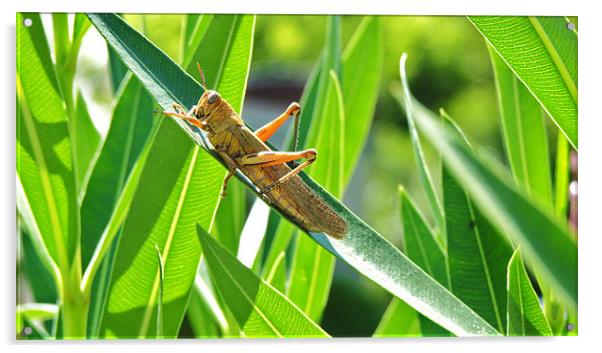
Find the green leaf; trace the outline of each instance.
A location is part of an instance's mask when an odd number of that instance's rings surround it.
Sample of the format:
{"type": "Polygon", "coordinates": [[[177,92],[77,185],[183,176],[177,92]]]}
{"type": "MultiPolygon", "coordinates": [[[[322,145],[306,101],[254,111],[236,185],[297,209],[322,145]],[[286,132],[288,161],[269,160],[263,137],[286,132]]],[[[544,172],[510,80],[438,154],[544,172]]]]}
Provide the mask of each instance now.
{"type": "MultiPolygon", "coordinates": [[[[397,97],[405,108],[405,112],[412,144],[412,149],[414,153],[414,157],[417,164],[421,184],[429,205],[437,227],[437,233],[442,235],[445,228],[445,221],[441,204],[436,191],[425,159],[420,140],[413,116],[413,110],[411,98],[408,91],[401,97],[397,97]]],[[[405,52],[401,58],[401,65],[403,71],[404,69],[406,57],[405,52]]],[[[407,80],[402,72],[402,84],[407,85],[407,80]]],[[[445,243],[446,239],[442,236],[442,242],[445,243]]]]}
{"type": "MultiPolygon", "coordinates": [[[[21,230],[20,234],[19,261],[18,269],[26,278],[34,301],[38,303],[56,303],[58,298],[57,285],[54,280],[54,275],[44,262],[43,258],[44,254],[39,254],[37,248],[42,244],[35,244],[36,239],[27,232],[21,230]]],[[[18,297],[18,301],[22,300],[18,297]]]]}
{"type": "Polygon", "coordinates": [[[124,78],[128,71],[127,67],[119,58],[118,54],[116,54],[114,49],[107,43],[108,57],[109,58],[108,62],[111,86],[113,93],[116,94],[120,87],[124,78]]]}
{"type": "Polygon", "coordinates": [[[417,312],[414,309],[404,302],[396,298],[393,298],[387,308],[380,322],[373,335],[373,337],[412,337],[421,336],[421,330],[420,323],[417,312]]]}
{"type": "Polygon", "coordinates": [[[205,36],[206,33],[216,15],[212,14],[204,14],[200,15],[194,14],[188,14],[185,19],[184,34],[182,38],[181,57],[181,63],[183,67],[189,67],[193,62],[193,58],[200,47],[201,42],[205,36]]]}
{"type": "Polygon", "coordinates": [[[232,179],[228,184],[227,193],[227,197],[221,201],[215,218],[213,232],[218,240],[229,250],[234,253],[239,252],[239,243],[247,212],[246,187],[238,180],[232,179]]]}
{"type": "Polygon", "coordinates": [[[475,208],[463,189],[445,166],[442,169],[443,198],[446,222],[447,244],[447,256],[450,278],[450,288],[452,292],[501,332],[505,331],[506,291],[504,283],[506,265],[512,253],[512,249],[502,236],[491,227],[483,226],[486,221],[482,215],[475,208]]]}
{"type": "MultiPolygon", "coordinates": [[[[120,201],[130,204],[132,200],[122,200],[127,179],[131,174],[137,162],[143,153],[143,149],[151,134],[152,127],[157,120],[153,121],[153,101],[136,79],[129,73],[122,81],[122,85],[117,93],[110,126],[103,145],[92,172],[81,207],[82,223],[82,264],[87,267],[100,242],[101,237],[110,226],[108,222],[120,218],[115,216],[120,201]]],[[[112,269],[117,250],[118,234],[114,234],[115,239],[109,242],[110,248],[103,257],[98,273],[94,275],[88,324],[88,337],[99,338],[100,323],[107,300],[112,269]]],[[[138,181],[134,182],[130,187],[136,188],[138,181]]],[[[121,227],[122,219],[117,228],[121,227]]]]}
{"type": "MultiPolygon", "coordinates": [[[[311,233],[310,236],[331,252],[363,274],[408,303],[421,312],[457,335],[498,334],[493,328],[405,257],[400,251],[357,217],[304,173],[300,173],[301,178],[336,212],[343,218],[348,225],[349,230],[344,240],[338,241],[333,240],[323,233],[311,233]]],[[[141,36],[132,34],[132,38],[123,42],[112,34],[113,30],[129,28],[120,20],[112,15],[89,15],[93,22],[126,59],[131,68],[140,75],[145,85],[166,110],[175,101],[190,106],[196,102],[200,86],[141,36]],[[152,53],[157,56],[153,66],[159,66],[160,69],[153,71],[153,76],[145,74],[143,62],[148,64],[139,53],[152,53]],[[179,92],[178,96],[171,92],[179,92]]],[[[183,126],[196,143],[204,147],[202,133],[183,126]]],[[[236,175],[256,193],[256,189],[244,176],[236,175]]],[[[140,224],[148,226],[149,213],[145,212],[147,219],[140,224]]],[[[166,263],[166,282],[170,266],[166,263]]],[[[163,168],[163,172],[172,170],[169,166],[163,168]]],[[[173,159],[182,158],[178,153],[173,159]]],[[[159,193],[163,197],[162,185],[159,193]]],[[[175,147],[173,141],[169,148],[175,147]]],[[[150,257],[154,256],[150,250],[150,257]]],[[[159,132],[156,137],[162,136],[159,132]]]]}
{"type": "MultiPolygon", "coordinates": [[[[506,329],[506,288],[504,284],[506,276],[505,269],[512,255],[512,246],[504,236],[485,218],[480,210],[474,206],[464,190],[450,173],[446,166],[442,166],[442,177],[446,223],[446,231],[448,240],[447,257],[450,276],[450,287],[456,295],[501,332],[506,329]]],[[[466,146],[471,147],[463,132],[445,111],[441,110],[440,113],[451,133],[465,142],[466,146]]]]}
{"type": "Polygon", "coordinates": [[[378,96],[383,57],[383,40],[378,18],[374,17],[365,17],[359,25],[342,54],[342,71],[341,82],[345,116],[345,132],[343,178],[345,186],[347,185],[361,154],[369,133],[378,96]]]}
{"type": "MultiPolygon", "coordinates": [[[[199,151],[199,147],[194,147],[184,131],[165,118],[160,125],[151,149],[127,218],[125,222],[113,274],[110,295],[103,321],[103,335],[123,337],[154,336],[155,311],[158,282],[156,267],[145,265],[153,262],[154,255],[153,246],[157,243],[163,250],[162,256],[165,262],[164,337],[173,337],[177,334],[184,312],[200,257],[200,247],[197,238],[189,236],[194,233],[194,224],[199,223],[208,228],[218,201],[224,170],[206,154],[199,151]]],[[[195,104],[203,90],[190,76],[185,75],[175,63],[117,16],[109,14],[90,14],[89,18],[134,73],[146,87],[163,109],[170,110],[173,103],[177,102],[188,108],[195,104]]],[[[249,65],[254,16],[245,16],[241,22],[248,25],[240,25],[228,48],[228,52],[218,53],[221,59],[213,62],[215,66],[204,66],[208,72],[220,72],[221,78],[218,82],[212,82],[229,102],[242,102],[249,65]]],[[[201,137],[182,121],[177,121],[199,144],[201,137]]],[[[240,104],[233,108],[240,111],[240,104]]]]}
{"type": "Polygon", "coordinates": [[[164,290],[163,286],[164,280],[164,263],[161,252],[157,244],[155,247],[157,257],[159,276],[159,289],[156,319],[156,330],[157,338],[163,338],[163,294],[164,290]]]}
{"type": "MultiPolygon", "coordinates": [[[[576,244],[565,223],[556,219],[550,214],[533,204],[508,180],[509,176],[496,168],[492,162],[482,157],[477,157],[464,141],[448,131],[434,114],[414,102],[414,114],[418,126],[431,143],[440,151],[444,163],[454,177],[464,188],[475,204],[498,229],[508,234],[512,241],[521,246],[527,259],[544,278],[551,283],[554,289],[567,305],[575,308],[577,300],[577,282],[576,278],[577,264],[576,258],[577,252],[576,244]]],[[[406,85],[403,89],[408,90],[406,85]]]]}
{"type": "Polygon", "coordinates": [[[567,218],[567,213],[569,201],[569,190],[570,168],[570,149],[568,141],[560,132],[557,138],[557,147],[555,169],[555,207],[557,218],[567,218]]]}
{"type": "MultiPolygon", "coordinates": [[[[269,273],[268,269],[272,268],[281,251],[285,251],[297,229],[294,224],[287,220],[286,218],[280,217],[276,211],[272,211],[270,218],[275,217],[277,225],[273,237],[265,237],[269,241],[266,245],[269,249],[263,264],[263,274],[264,278],[269,273]]],[[[312,70],[304,88],[300,103],[301,107],[299,132],[300,138],[306,135],[313,116],[313,112],[317,95],[319,82],[324,60],[324,55],[322,55],[312,70]]],[[[289,133],[283,147],[292,150],[294,147],[293,132],[289,130],[289,133]]]]}
{"type": "Polygon", "coordinates": [[[87,105],[81,93],[78,91],[76,98],[75,115],[71,137],[71,142],[74,146],[74,156],[78,181],[78,184],[82,184],[87,176],[89,168],[100,142],[100,135],[94,125],[88,112],[87,105]]]}
{"type": "Polygon", "coordinates": [[[220,337],[219,325],[218,324],[213,317],[211,310],[207,306],[201,294],[196,289],[192,291],[187,311],[188,322],[189,322],[195,338],[215,338],[220,337]]]}
{"type": "Polygon", "coordinates": [[[75,47],[79,48],[84,36],[87,32],[91,25],[91,22],[89,21],[84,13],[76,13],[74,20],[72,46],[72,51],[74,46],[75,47]]]}
{"type": "MultiPolygon", "coordinates": [[[[17,25],[17,89],[19,100],[17,131],[17,172],[37,227],[51,256],[65,275],[75,264],[79,234],[79,224],[77,198],[72,151],[67,116],[58,82],[53,70],[53,66],[41,19],[38,14],[26,14],[27,18],[32,19],[32,25],[28,27],[17,25]]],[[[18,13],[17,24],[23,23],[24,15],[18,13]]]]}
{"type": "Polygon", "coordinates": [[[153,114],[153,102],[151,98],[144,90],[135,77],[129,75],[123,80],[123,84],[117,94],[116,101],[112,114],[111,124],[104,142],[91,174],[81,206],[82,247],[82,266],[87,266],[126,182],[134,165],[138,159],[146,142],[149,138],[154,121],[153,114]]]}
{"type": "Polygon", "coordinates": [[[518,185],[525,190],[527,194],[540,201],[543,205],[552,207],[552,188],[547,134],[545,128],[543,112],[539,104],[524,85],[508,67],[499,55],[489,46],[489,50],[494,71],[505,147],[512,173],[518,185]]]}
{"type": "MultiPolygon", "coordinates": [[[[443,286],[448,287],[449,283],[446,264],[446,254],[429,228],[426,222],[404,189],[400,186],[400,211],[403,233],[403,246],[405,254],[418,266],[443,286]]],[[[445,336],[449,333],[422,315],[418,314],[422,335],[427,336],[445,336]]]]}
{"type": "Polygon", "coordinates": [[[567,28],[567,20],[563,17],[510,17],[470,16],[469,18],[504,61],[527,87],[553,120],[563,132],[574,147],[578,149],[577,86],[577,33],[567,28]]]}
{"type": "Polygon", "coordinates": [[[52,13],[53,38],[54,46],[54,51],[57,67],[63,69],[69,53],[71,45],[69,34],[68,13],[52,13]]]}
{"type": "Polygon", "coordinates": [[[243,265],[230,253],[216,241],[209,236],[201,226],[197,226],[198,235],[214,282],[218,287],[246,337],[264,338],[269,337],[329,337],[326,333],[287,298],[264,281],[243,265]]]}
{"type": "Polygon", "coordinates": [[[210,271],[207,265],[207,261],[202,260],[195,279],[195,291],[199,294],[202,304],[210,314],[212,319],[218,326],[220,331],[221,337],[228,338],[234,338],[243,337],[241,330],[234,316],[229,310],[227,304],[220,294],[216,285],[211,279],[210,271]]]}
{"type": "Polygon", "coordinates": [[[276,289],[281,292],[285,292],[287,279],[286,274],[286,264],[285,253],[283,250],[278,256],[272,267],[269,270],[265,279],[266,282],[276,289]]]}
{"type": "Polygon", "coordinates": [[[519,250],[516,250],[512,257],[508,266],[507,278],[508,292],[507,300],[508,314],[508,326],[507,331],[509,336],[515,336],[552,335],[552,332],[539,303],[539,300],[531,284],[523,263],[519,250]]]}
{"type": "MultiPolygon", "coordinates": [[[[344,147],[340,142],[345,140],[344,132],[345,120],[341,89],[335,72],[331,70],[322,112],[319,126],[314,126],[307,140],[308,145],[314,146],[324,158],[315,163],[308,173],[338,198],[342,196],[344,184],[343,177],[344,147]]],[[[309,238],[299,236],[297,240],[292,265],[290,285],[287,292],[288,297],[300,307],[315,321],[319,321],[327,302],[335,264],[335,258],[309,238]]]]}
{"type": "Polygon", "coordinates": [[[403,187],[400,186],[399,194],[400,198],[400,211],[403,233],[403,246],[405,254],[417,265],[444,286],[448,286],[449,283],[446,266],[446,255],[444,251],[437,242],[434,235],[403,187]]]}
{"type": "MultiPolygon", "coordinates": [[[[222,77],[230,77],[226,70],[233,65],[228,62],[241,56],[242,53],[231,52],[227,45],[236,38],[237,33],[248,33],[255,27],[253,17],[237,15],[202,15],[196,23],[189,38],[183,61],[183,67],[187,68],[187,72],[194,77],[198,75],[196,62],[202,66],[208,85],[222,77]],[[220,57],[220,55],[226,55],[223,66],[218,66],[210,59],[220,57]],[[212,67],[218,67],[224,69],[212,70],[206,70],[212,67]]],[[[215,225],[212,232],[216,234],[221,243],[234,253],[238,251],[239,239],[247,212],[246,199],[246,190],[238,180],[231,180],[228,185],[227,196],[220,204],[215,219],[215,225]]],[[[228,101],[235,106],[242,106],[242,101],[228,101]]],[[[251,36],[249,47],[253,48],[251,36]]],[[[242,90],[246,90],[246,82],[242,90]]],[[[229,85],[225,81],[222,85],[229,85]]],[[[244,48],[238,48],[244,50],[248,50],[244,48]]]]}

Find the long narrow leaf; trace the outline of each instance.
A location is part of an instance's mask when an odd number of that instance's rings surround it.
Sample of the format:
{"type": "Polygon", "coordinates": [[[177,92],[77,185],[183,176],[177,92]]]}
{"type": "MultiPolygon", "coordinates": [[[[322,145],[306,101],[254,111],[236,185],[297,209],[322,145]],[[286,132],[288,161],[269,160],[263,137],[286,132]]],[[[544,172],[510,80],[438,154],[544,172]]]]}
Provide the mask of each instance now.
{"type": "MultiPolygon", "coordinates": [[[[533,204],[510,182],[508,177],[483,158],[477,157],[461,139],[447,131],[441,122],[431,113],[416,102],[414,114],[418,126],[431,143],[439,149],[444,163],[456,179],[463,186],[477,206],[500,231],[505,231],[515,243],[521,246],[529,263],[551,283],[554,289],[562,299],[570,307],[576,306],[577,298],[577,249],[573,238],[564,222],[555,219],[552,215],[533,204]]],[[[403,89],[408,90],[406,85],[403,89]]]]}
{"type": "MultiPolygon", "coordinates": [[[[441,234],[445,228],[442,206],[435,189],[425,158],[418,133],[415,124],[411,99],[408,92],[404,92],[403,98],[407,121],[408,121],[409,131],[412,143],[412,148],[420,177],[420,181],[430,207],[437,226],[438,233],[441,234]]],[[[405,65],[406,56],[404,52],[401,58],[401,64],[403,68],[405,65]]],[[[407,78],[403,74],[402,81],[403,84],[407,85],[407,78]]]]}
{"type": "MultiPolygon", "coordinates": [[[[345,141],[344,132],[345,120],[341,89],[336,74],[330,70],[330,78],[327,85],[325,104],[319,126],[314,127],[318,133],[309,134],[308,143],[317,148],[327,159],[316,165],[307,173],[337,197],[341,197],[343,192],[343,176],[344,148],[340,141],[345,141]]],[[[290,286],[286,294],[314,320],[319,321],[327,301],[333,274],[335,262],[335,258],[324,249],[307,237],[298,237],[293,258],[290,286]]]]}
{"type": "MultiPolygon", "coordinates": [[[[44,240],[44,245],[63,273],[68,273],[75,262],[79,237],[79,223],[76,185],[67,117],[58,81],[55,74],[40,16],[36,14],[26,14],[32,21],[31,27],[17,26],[17,90],[20,106],[17,125],[17,171],[36,223],[44,240]]],[[[17,23],[21,24],[26,15],[18,14],[17,23]]]]}
{"type": "Polygon", "coordinates": [[[75,159],[78,184],[82,184],[86,178],[92,161],[100,142],[100,135],[93,124],[87,108],[87,104],[79,91],[76,96],[75,109],[75,116],[72,125],[72,132],[71,136],[72,143],[77,151],[74,155],[75,159]]]}
{"type": "MultiPolygon", "coordinates": [[[[458,335],[499,334],[493,328],[405,257],[400,251],[357,217],[304,173],[299,173],[303,180],[334,210],[346,221],[349,229],[344,240],[340,241],[333,240],[323,233],[310,233],[311,237],[338,257],[348,263],[357,270],[412,306],[445,328],[458,335]]],[[[125,39],[112,34],[113,30],[128,27],[120,20],[113,15],[89,15],[93,22],[114,46],[119,48],[118,52],[142,80],[147,88],[164,109],[169,109],[172,103],[178,102],[188,107],[195,103],[201,88],[196,82],[143,37],[139,35],[133,36],[123,44],[125,39]],[[143,52],[154,57],[159,67],[152,75],[144,71],[144,63],[151,64],[139,55],[143,52]]],[[[205,147],[203,134],[183,124],[181,125],[198,144],[205,147]]],[[[254,192],[258,190],[244,176],[237,174],[254,192]]]]}
{"type": "Polygon", "coordinates": [[[578,149],[577,120],[577,32],[567,28],[567,20],[563,17],[532,17],[472,16],[468,17],[510,68],[528,88],[563,132],[574,147],[578,149]]]}
{"type": "Polygon", "coordinates": [[[153,101],[134,76],[129,75],[124,79],[124,83],[117,95],[117,100],[112,115],[111,124],[103,145],[92,171],[81,206],[82,250],[82,266],[87,266],[118,199],[125,183],[146,142],[150,135],[153,124],[153,101]]]}
{"type": "MultiPolygon", "coordinates": [[[[403,233],[403,244],[404,252],[412,261],[433,278],[439,282],[442,286],[449,287],[449,281],[446,264],[446,252],[440,246],[435,236],[404,189],[400,186],[400,211],[403,233]]],[[[435,324],[430,320],[422,315],[418,314],[422,336],[444,336],[450,334],[445,330],[435,324]]],[[[406,315],[406,310],[402,310],[403,315],[406,315]]]]}
{"type": "Polygon", "coordinates": [[[213,278],[242,329],[246,337],[329,337],[324,331],[288,299],[265,282],[242,264],[231,254],[216,241],[209,236],[204,229],[198,226],[197,231],[213,278]]]}
{"type": "MultiPolygon", "coordinates": [[[[158,244],[162,249],[165,262],[164,299],[164,337],[172,337],[176,335],[181,322],[200,257],[200,246],[194,234],[194,224],[199,223],[208,228],[219,198],[219,191],[224,173],[218,163],[194,146],[186,135],[174,122],[163,120],[157,133],[123,230],[112,280],[110,295],[103,321],[102,331],[103,335],[125,337],[155,336],[156,304],[159,283],[156,274],[156,266],[144,266],[154,258],[153,245],[158,244]],[[148,221],[156,218],[156,223],[148,221]]],[[[89,14],[90,19],[164,110],[170,110],[175,101],[189,108],[196,102],[202,91],[199,85],[189,76],[185,75],[175,63],[117,16],[109,14],[89,14]]],[[[246,30],[237,35],[226,52],[219,53],[219,60],[213,62],[215,66],[205,66],[206,71],[222,74],[220,79],[211,82],[227,100],[240,102],[234,109],[240,110],[248,69],[252,32],[246,30]],[[232,59],[230,51],[239,53],[238,61],[232,59]]],[[[193,136],[201,137],[183,122],[177,121],[193,136]]]]}
{"type": "Polygon", "coordinates": [[[505,148],[513,176],[520,187],[524,189],[527,193],[547,206],[552,207],[552,193],[550,164],[547,134],[545,128],[543,112],[539,104],[523,84],[508,67],[497,53],[490,48],[490,54],[495,76],[505,148]]]}
{"type": "Polygon", "coordinates": [[[518,249],[513,255],[507,269],[508,297],[507,295],[508,307],[508,325],[507,332],[511,336],[552,335],[550,327],[540,306],[538,298],[531,284],[518,249]]]}

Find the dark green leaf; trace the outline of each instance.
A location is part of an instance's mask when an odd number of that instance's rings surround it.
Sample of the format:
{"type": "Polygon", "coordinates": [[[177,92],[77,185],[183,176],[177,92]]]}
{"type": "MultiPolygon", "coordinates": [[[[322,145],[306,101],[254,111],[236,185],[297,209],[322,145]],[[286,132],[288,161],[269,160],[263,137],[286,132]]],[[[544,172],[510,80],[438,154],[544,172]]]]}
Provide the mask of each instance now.
{"type": "Polygon", "coordinates": [[[74,152],[74,156],[78,181],[78,184],[82,184],[86,178],[90,166],[100,142],[100,135],[94,125],[88,112],[87,105],[79,91],[76,97],[75,114],[72,127],[71,142],[75,148],[74,152]]]}
{"type": "Polygon", "coordinates": [[[507,332],[509,336],[552,335],[550,327],[544,315],[537,296],[531,284],[518,249],[512,257],[508,267],[508,294],[507,298],[508,316],[508,325],[507,332]]]}
{"type": "Polygon", "coordinates": [[[505,148],[507,157],[514,177],[518,185],[525,190],[527,194],[540,201],[543,205],[552,207],[552,188],[547,134],[545,128],[543,112],[539,104],[523,84],[508,67],[499,55],[489,47],[496,83],[505,148]]]}
{"type": "Polygon", "coordinates": [[[323,330],[282,294],[274,289],[268,284],[243,265],[230,253],[209,236],[203,228],[198,225],[197,230],[212,277],[242,329],[246,337],[329,337],[323,330]]]}
{"type": "MultiPolygon", "coordinates": [[[[218,200],[218,195],[224,173],[219,164],[191,144],[189,139],[172,121],[164,121],[159,128],[143,172],[122,235],[112,280],[111,292],[103,322],[103,333],[108,336],[130,337],[145,336],[154,336],[155,310],[158,283],[156,279],[156,266],[142,266],[154,257],[153,245],[158,243],[163,249],[163,257],[165,261],[164,332],[165,337],[173,337],[177,332],[182,319],[200,256],[200,248],[196,237],[189,237],[196,222],[208,226],[218,200]],[[157,224],[148,222],[149,217],[158,220],[157,224]],[[136,288],[136,294],[131,292],[131,288],[136,288]]],[[[168,110],[175,101],[189,108],[195,103],[202,91],[199,85],[181,71],[176,64],[116,16],[108,14],[97,14],[88,16],[124,61],[145,85],[163,109],[168,110]]],[[[237,62],[216,61],[214,67],[206,67],[207,71],[217,72],[219,67],[223,67],[222,81],[215,83],[223,96],[229,101],[241,102],[247,75],[252,32],[239,33],[230,44],[228,60],[239,54],[237,62]]],[[[183,124],[191,136],[200,136],[189,127],[183,124]]],[[[250,29],[240,26],[241,31],[250,29]]],[[[233,108],[240,111],[240,105],[233,108]]]]}
{"type": "MultiPolygon", "coordinates": [[[[418,310],[457,335],[498,334],[494,329],[451,294],[412,263],[390,243],[359,219],[339,202],[311,179],[301,173],[302,179],[336,212],[347,222],[349,230],[344,240],[340,241],[333,240],[322,233],[313,233],[309,235],[335,255],[348,263],[360,272],[410,304],[418,310]],[[373,257],[375,253],[379,254],[378,258],[373,257]]],[[[145,85],[164,109],[168,109],[174,101],[189,107],[197,101],[200,86],[140,35],[133,35],[125,44],[111,32],[117,29],[123,30],[126,25],[112,15],[89,15],[93,22],[126,59],[131,68],[135,69],[143,80],[145,85]],[[139,55],[145,51],[157,55],[155,63],[158,67],[152,76],[145,73],[144,65],[146,61],[139,55]]],[[[200,146],[204,146],[202,134],[182,125],[200,146]]],[[[243,176],[237,176],[256,192],[256,188],[243,176]]],[[[166,280],[170,268],[167,263],[166,280]]],[[[178,154],[172,158],[177,159],[182,157],[178,154]]],[[[149,226],[146,221],[140,225],[149,226]]]]}
{"type": "MultiPolygon", "coordinates": [[[[446,265],[446,254],[429,228],[426,222],[403,188],[400,186],[400,202],[401,218],[403,233],[403,246],[405,254],[418,266],[443,286],[448,287],[449,282],[446,265]]],[[[422,335],[427,336],[447,336],[449,333],[421,314],[418,314],[422,335]]],[[[404,316],[407,311],[403,310],[404,316]]]]}
{"type": "Polygon", "coordinates": [[[415,114],[417,125],[432,144],[439,149],[444,163],[456,180],[462,185],[481,212],[501,231],[506,232],[515,243],[521,246],[528,260],[545,279],[550,282],[557,293],[570,307],[575,307],[577,298],[577,283],[576,279],[577,263],[576,259],[577,251],[575,242],[565,223],[556,219],[550,214],[531,203],[509,180],[509,176],[493,166],[494,164],[482,157],[477,157],[464,141],[448,131],[434,115],[414,101],[415,114]]]}

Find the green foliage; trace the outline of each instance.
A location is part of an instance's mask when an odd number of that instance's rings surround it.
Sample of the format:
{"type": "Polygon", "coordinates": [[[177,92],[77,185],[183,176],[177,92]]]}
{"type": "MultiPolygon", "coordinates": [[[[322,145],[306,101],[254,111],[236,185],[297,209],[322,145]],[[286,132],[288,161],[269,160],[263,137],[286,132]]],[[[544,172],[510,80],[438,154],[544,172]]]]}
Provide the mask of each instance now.
{"type": "Polygon", "coordinates": [[[199,226],[197,230],[213,279],[228,304],[228,306],[237,320],[245,337],[255,338],[278,337],[329,337],[324,331],[287,298],[268,284],[239,262],[222,246],[209,236],[204,229],[199,226]]]}
{"type": "Polygon", "coordinates": [[[575,148],[578,148],[577,123],[577,32],[567,29],[567,19],[562,17],[505,17],[471,16],[470,19],[486,39],[517,76],[529,89],[575,148]]]}
{"type": "Polygon", "coordinates": [[[489,47],[495,75],[505,147],[512,173],[519,186],[525,185],[526,193],[539,200],[544,205],[551,205],[552,191],[550,164],[548,153],[548,141],[544,123],[544,114],[539,104],[523,84],[513,73],[498,54],[489,47]]]}
{"type": "MultiPolygon", "coordinates": [[[[576,325],[576,240],[567,225],[571,146],[577,148],[576,31],[567,30],[565,18],[511,18],[479,17],[447,19],[363,17],[294,17],[211,14],[173,15],[51,14],[53,41],[49,44],[39,14],[18,14],[17,24],[31,18],[32,26],[17,26],[17,204],[20,244],[17,274],[34,303],[18,303],[17,315],[18,338],[330,337],[339,335],[333,314],[346,310],[345,325],[356,325],[375,337],[570,334],[566,324],[576,325]],[[174,102],[190,110],[202,93],[196,63],[200,63],[209,88],[216,89],[243,118],[258,113],[242,110],[250,74],[259,83],[270,64],[302,57],[308,62],[294,64],[304,81],[298,147],[289,129],[283,148],[317,148],[318,160],[299,177],[347,222],[348,232],[341,241],[322,233],[308,233],[255,196],[258,190],[241,172],[229,186],[226,200],[218,196],[226,171],[207,141],[206,133],[179,119],[159,117],[159,111],[173,111],[174,102]],[[111,98],[110,125],[107,134],[97,131],[98,96],[89,97],[75,72],[90,73],[87,61],[78,59],[80,47],[91,25],[106,40],[108,51],[106,95],[111,98]],[[504,149],[508,170],[480,151],[496,144],[468,143],[465,133],[442,109],[443,122],[411,96],[409,84],[432,105],[443,104],[471,126],[480,126],[474,114],[492,115],[494,91],[493,76],[496,84],[504,149]],[[441,52],[454,33],[469,33],[473,24],[485,37],[487,46],[473,29],[473,41],[461,36],[467,55],[452,65],[441,52]],[[419,59],[409,61],[411,81],[397,63],[398,53],[384,45],[392,32],[419,59]],[[456,84],[461,76],[486,83],[481,95],[469,95],[466,81],[451,89],[466,100],[447,98],[443,75],[456,84]],[[414,29],[441,23],[441,36],[395,32],[401,22],[414,29]],[[359,216],[384,209],[395,214],[392,224],[367,222],[359,216]],[[393,97],[378,92],[398,79],[397,70],[401,69],[402,91],[393,86],[393,97]],[[396,98],[405,110],[407,128],[390,107],[396,98]],[[401,234],[403,253],[381,234],[401,234]],[[548,137],[558,135],[555,159],[550,156],[548,137]],[[362,307],[367,301],[371,312],[384,311],[379,323],[362,307]],[[393,178],[398,194],[381,186],[386,178],[393,178]],[[399,170],[410,170],[416,183],[406,183],[399,170]],[[483,65],[488,49],[494,71],[483,65]],[[530,56],[520,55],[516,48],[530,48],[530,56]],[[290,32],[302,22],[305,33],[290,32]],[[547,114],[559,127],[544,123],[547,114]],[[307,79],[301,71],[314,65],[307,79]],[[324,43],[306,38],[319,34],[324,43]],[[467,66],[461,74],[448,69],[467,66]],[[354,301],[336,300],[343,294],[354,301]]],[[[252,80],[248,89],[255,94],[258,85],[252,80]]],[[[469,129],[466,135],[487,136],[469,129]]]]}
{"type": "Polygon", "coordinates": [[[464,141],[449,132],[424,108],[418,107],[415,115],[419,127],[432,144],[438,147],[445,164],[456,179],[465,189],[475,203],[500,231],[507,232],[511,239],[522,246],[527,258],[550,284],[569,307],[576,306],[576,262],[577,248],[573,237],[566,225],[532,203],[510,182],[507,174],[500,170],[491,162],[481,156],[476,156],[464,141]]]}
{"type": "MultiPolygon", "coordinates": [[[[451,174],[447,167],[443,165],[442,172],[442,181],[443,199],[446,222],[447,248],[447,258],[451,291],[501,332],[505,331],[506,293],[504,282],[506,273],[500,264],[507,264],[512,253],[512,249],[506,238],[492,226],[468,197],[465,191],[451,174]]],[[[458,127],[444,114],[452,133],[456,133],[459,139],[464,138],[458,127]]]]}
{"type": "Polygon", "coordinates": [[[540,306],[538,298],[531,284],[518,249],[513,255],[508,265],[507,273],[508,291],[507,301],[508,311],[508,335],[517,336],[550,335],[552,334],[550,327],[540,306]]]}

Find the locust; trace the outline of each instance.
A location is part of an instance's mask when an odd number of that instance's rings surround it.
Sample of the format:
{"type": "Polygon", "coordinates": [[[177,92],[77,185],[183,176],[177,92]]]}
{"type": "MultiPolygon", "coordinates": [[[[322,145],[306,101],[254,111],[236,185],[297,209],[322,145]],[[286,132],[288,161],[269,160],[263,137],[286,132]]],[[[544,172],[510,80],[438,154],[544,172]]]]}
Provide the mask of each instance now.
{"type": "Polygon", "coordinates": [[[187,112],[181,104],[173,104],[174,112],[162,112],[167,116],[184,120],[207,133],[207,139],[229,170],[222,185],[221,196],[225,198],[228,183],[238,170],[251,180],[259,190],[259,194],[263,199],[289,217],[306,230],[312,232],[322,232],[336,239],[343,239],[347,231],[347,224],[331,207],[304,182],[298,174],[316,160],[317,152],[314,148],[296,152],[300,110],[300,105],[294,102],[278,117],[254,132],[246,126],[243,120],[217,91],[208,89],[200,65],[198,65],[204,91],[197,104],[187,112]],[[274,151],[265,143],[291,116],[295,116],[294,133],[295,145],[292,152],[274,151]],[[298,160],[305,160],[299,164],[294,164],[292,169],[287,163],[298,160]]]}

